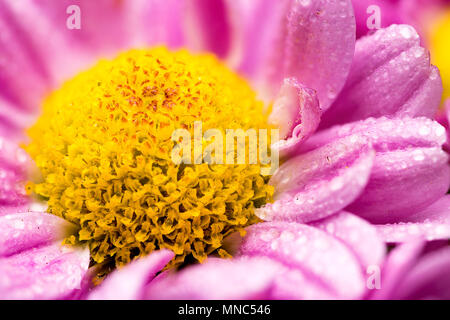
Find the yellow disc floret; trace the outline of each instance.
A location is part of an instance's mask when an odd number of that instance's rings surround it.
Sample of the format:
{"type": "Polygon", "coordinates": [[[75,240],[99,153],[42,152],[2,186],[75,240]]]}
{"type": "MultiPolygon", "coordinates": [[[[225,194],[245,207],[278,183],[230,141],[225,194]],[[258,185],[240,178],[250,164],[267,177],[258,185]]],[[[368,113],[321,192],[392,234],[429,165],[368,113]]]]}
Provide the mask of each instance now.
{"type": "Polygon", "coordinates": [[[266,128],[267,118],[263,112],[263,106],[246,82],[228,69],[212,55],[193,55],[184,50],[173,52],[161,47],[147,50],[133,50],[122,54],[112,60],[102,60],[93,68],[78,75],[49,96],[44,102],[42,115],[29,131],[31,142],[26,148],[35,161],[42,174],[42,180],[32,182],[30,190],[48,201],[48,211],[73,223],[78,227],[78,232],[66,238],[66,243],[76,244],[85,243],[89,246],[93,262],[119,266],[159,248],[169,248],[177,255],[170,265],[178,265],[190,256],[202,262],[210,253],[227,254],[221,249],[223,237],[258,221],[253,210],[271,200],[273,189],[267,185],[267,177],[260,175],[260,164],[175,164],[170,156],[175,143],[170,139],[174,130],[183,128],[193,133],[194,121],[201,121],[203,129],[266,128]]]}

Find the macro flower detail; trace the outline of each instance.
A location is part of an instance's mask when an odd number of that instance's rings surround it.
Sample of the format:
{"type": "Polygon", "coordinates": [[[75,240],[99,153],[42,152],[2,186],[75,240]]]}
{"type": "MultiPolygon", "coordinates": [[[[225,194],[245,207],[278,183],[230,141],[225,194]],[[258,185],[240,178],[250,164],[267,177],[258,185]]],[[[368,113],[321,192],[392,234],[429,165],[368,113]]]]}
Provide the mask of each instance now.
{"type": "Polygon", "coordinates": [[[162,248],[170,249],[177,255],[172,264],[182,263],[188,254],[202,262],[213,250],[225,255],[221,248],[223,237],[258,221],[252,210],[271,200],[272,187],[265,185],[268,179],[260,175],[259,165],[242,165],[174,164],[171,158],[173,147],[172,132],[179,127],[194,132],[194,120],[202,121],[203,130],[218,128],[224,130],[230,128],[263,128],[266,124],[261,102],[257,101],[253,92],[243,80],[229,71],[211,56],[193,56],[184,51],[172,52],[162,48],[148,50],[130,51],[111,61],[102,61],[96,67],[81,74],[50,95],[43,105],[44,112],[29,132],[32,141],[26,148],[42,174],[42,181],[28,187],[48,202],[48,211],[75,224],[80,230],[67,238],[66,243],[88,243],[94,262],[121,266],[140,256],[162,248]]]}
{"type": "MultiPolygon", "coordinates": [[[[0,299],[449,299],[450,185],[449,138],[450,100],[442,100],[449,81],[442,57],[446,43],[440,43],[445,27],[430,35],[417,9],[426,2],[421,0],[382,2],[380,30],[367,30],[367,1],[335,0],[258,0],[151,0],[116,1],[66,0],[56,1],[8,0],[0,2],[0,299]],[[77,6],[81,14],[78,28],[67,28],[68,6],[77,6]],[[257,133],[277,132],[266,140],[255,139],[257,133]]],[[[435,0],[431,6],[444,12],[444,1],[435,0]]]]}

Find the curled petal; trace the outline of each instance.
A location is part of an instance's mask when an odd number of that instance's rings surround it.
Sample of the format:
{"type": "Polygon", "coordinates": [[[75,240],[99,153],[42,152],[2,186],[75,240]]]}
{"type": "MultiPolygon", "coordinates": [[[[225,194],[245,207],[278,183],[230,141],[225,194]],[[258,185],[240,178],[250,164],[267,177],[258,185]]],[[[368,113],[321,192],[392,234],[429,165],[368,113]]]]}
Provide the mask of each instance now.
{"type": "Polygon", "coordinates": [[[70,223],[54,215],[41,212],[25,212],[23,213],[18,213],[2,216],[0,216],[0,257],[13,255],[32,248],[46,245],[64,237],[67,233],[69,229],[73,227],[70,223]]]}
{"type": "Polygon", "coordinates": [[[290,269],[271,259],[264,257],[243,257],[230,260],[209,258],[204,264],[189,267],[176,274],[170,274],[150,284],[145,298],[152,299],[194,299],[198,300],[215,299],[326,299],[334,297],[330,292],[312,282],[303,274],[297,270],[290,269]]]}
{"type": "Polygon", "coordinates": [[[280,220],[285,221],[308,222],[321,219],[339,211],[356,199],[363,190],[368,180],[374,157],[374,153],[369,144],[367,139],[359,135],[353,135],[334,141],[327,145],[289,160],[280,167],[271,178],[270,183],[275,186],[275,202],[267,205],[255,213],[262,219],[268,221],[280,220]]]}
{"type": "Polygon", "coordinates": [[[174,256],[173,252],[166,250],[162,250],[152,253],[148,256],[133,262],[130,264],[120,269],[115,271],[111,274],[97,287],[89,294],[88,299],[91,300],[129,300],[142,299],[145,287],[152,279],[174,256]]]}
{"type": "Polygon", "coordinates": [[[273,109],[268,121],[280,129],[280,137],[284,139],[272,144],[272,149],[277,148],[282,157],[291,154],[300,144],[314,133],[320,123],[321,111],[315,91],[303,86],[294,78],[284,79],[284,83],[273,105],[273,109]]]}
{"type": "Polygon", "coordinates": [[[385,241],[392,243],[408,241],[412,237],[422,236],[429,241],[450,239],[450,195],[446,195],[427,208],[411,216],[406,217],[405,221],[398,223],[381,225],[377,225],[378,231],[385,241]]]}
{"type": "Polygon", "coordinates": [[[446,247],[430,253],[429,253],[422,257],[409,273],[407,273],[404,280],[400,286],[396,291],[395,298],[412,300],[417,299],[442,299],[446,300],[450,299],[450,247],[446,247]]]}
{"type": "Polygon", "coordinates": [[[410,116],[415,117],[420,116],[433,117],[439,106],[442,93],[442,83],[438,69],[430,64],[430,59],[428,51],[421,47],[419,37],[413,27],[405,25],[393,25],[385,29],[379,30],[373,35],[359,39],[356,44],[355,55],[349,77],[343,90],[333,105],[323,116],[320,128],[325,128],[338,124],[364,119],[370,117],[390,116],[401,117],[410,116]]]}
{"type": "Polygon", "coordinates": [[[381,265],[384,258],[386,249],[384,244],[375,227],[364,220],[348,212],[343,211],[319,221],[309,224],[314,227],[319,228],[334,236],[348,245],[349,249],[353,251],[359,259],[361,264],[364,269],[372,265],[381,265]]]}
{"type": "Polygon", "coordinates": [[[397,247],[391,251],[382,267],[381,274],[381,288],[369,292],[370,299],[378,300],[379,299],[389,299],[395,296],[395,292],[398,287],[404,280],[404,275],[413,267],[424,247],[425,243],[421,238],[416,238],[397,247]]]}
{"type": "Polygon", "coordinates": [[[332,291],[340,298],[358,298],[364,292],[364,282],[360,265],[353,253],[342,243],[332,236],[316,228],[301,224],[282,222],[268,222],[254,225],[247,228],[247,233],[239,249],[239,254],[246,256],[266,256],[282,263],[291,268],[300,270],[318,285],[332,291]]]}
{"type": "Polygon", "coordinates": [[[89,265],[89,250],[86,248],[64,247],[57,243],[47,246],[31,249],[9,257],[4,258],[0,258],[0,299],[53,299],[64,298],[73,294],[75,290],[80,290],[80,285],[89,265]]]}

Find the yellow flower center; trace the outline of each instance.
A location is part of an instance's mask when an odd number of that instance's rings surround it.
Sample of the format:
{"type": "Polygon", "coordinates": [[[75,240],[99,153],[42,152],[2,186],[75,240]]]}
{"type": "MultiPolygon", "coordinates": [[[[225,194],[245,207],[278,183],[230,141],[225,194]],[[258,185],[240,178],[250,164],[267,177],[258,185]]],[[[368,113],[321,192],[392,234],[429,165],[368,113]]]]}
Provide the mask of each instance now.
{"type": "Polygon", "coordinates": [[[214,128],[223,131],[229,129],[267,128],[267,116],[263,111],[263,104],[255,98],[255,94],[244,80],[228,69],[212,55],[192,55],[184,50],[172,52],[162,47],[145,50],[131,50],[110,61],[104,59],[91,69],[80,74],[55,91],[44,101],[43,112],[35,125],[28,132],[32,142],[25,148],[35,161],[42,174],[43,179],[29,184],[29,190],[48,201],[48,211],[73,223],[78,227],[78,232],[64,240],[71,244],[85,243],[89,246],[93,262],[121,266],[136,258],[161,248],[167,248],[177,254],[170,266],[178,265],[191,256],[202,262],[208,254],[217,253],[222,256],[228,255],[221,247],[225,236],[258,221],[253,210],[271,200],[274,188],[267,185],[267,177],[260,174],[260,164],[176,164],[170,159],[175,143],[172,139],[173,130],[183,128],[193,133],[194,121],[202,121],[203,130],[214,128]]]}

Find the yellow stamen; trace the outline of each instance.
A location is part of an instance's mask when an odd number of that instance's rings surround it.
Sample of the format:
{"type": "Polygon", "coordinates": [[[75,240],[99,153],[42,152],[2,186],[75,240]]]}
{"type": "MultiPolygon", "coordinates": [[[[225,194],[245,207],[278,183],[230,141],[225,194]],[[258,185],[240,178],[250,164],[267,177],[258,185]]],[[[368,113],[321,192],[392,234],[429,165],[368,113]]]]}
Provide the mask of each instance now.
{"type": "Polygon", "coordinates": [[[172,52],[162,47],[146,50],[133,50],[120,55],[112,61],[103,60],[91,69],[78,75],[49,96],[44,103],[42,115],[29,131],[31,142],[26,148],[35,161],[43,176],[43,181],[35,181],[27,187],[48,201],[49,211],[78,225],[78,233],[66,238],[66,244],[88,243],[94,263],[112,262],[117,267],[159,248],[169,248],[177,254],[171,265],[179,265],[190,255],[201,262],[211,253],[228,256],[221,246],[225,236],[258,221],[253,209],[271,200],[274,188],[267,185],[267,178],[260,174],[260,165],[176,164],[171,160],[171,152],[174,146],[171,135],[175,129],[184,128],[193,133],[194,121],[202,121],[203,131],[210,128],[225,129],[267,128],[267,117],[263,112],[263,106],[247,83],[211,55],[192,55],[184,50],[172,52]]]}

